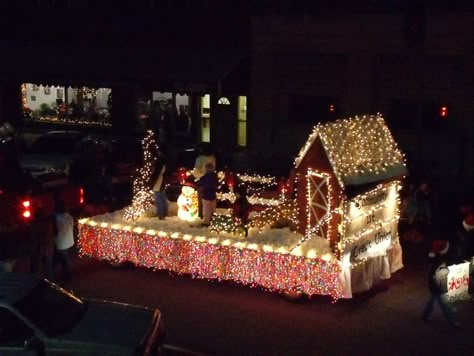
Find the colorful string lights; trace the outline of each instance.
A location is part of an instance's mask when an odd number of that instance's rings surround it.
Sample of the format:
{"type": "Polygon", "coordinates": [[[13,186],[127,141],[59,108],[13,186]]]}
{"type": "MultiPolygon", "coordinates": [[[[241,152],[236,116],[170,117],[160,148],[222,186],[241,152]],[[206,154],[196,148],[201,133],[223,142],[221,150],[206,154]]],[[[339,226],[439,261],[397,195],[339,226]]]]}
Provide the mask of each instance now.
{"type": "Polygon", "coordinates": [[[111,226],[104,227],[91,221],[82,220],[79,225],[79,240],[80,254],[111,261],[129,261],[137,265],[157,269],[165,269],[199,278],[237,281],[243,284],[262,287],[276,291],[292,291],[297,290],[308,295],[330,295],[336,300],[342,296],[342,287],[339,277],[340,270],[338,261],[328,261],[318,258],[312,259],[276,251],[267,251],[258,249],[254,246],[238,247],[246,244],[225,244],[226,240],[219,244],[216,239],[212,241],[202,236],[195,236],[133,229],[115,228],[111,226]]]}

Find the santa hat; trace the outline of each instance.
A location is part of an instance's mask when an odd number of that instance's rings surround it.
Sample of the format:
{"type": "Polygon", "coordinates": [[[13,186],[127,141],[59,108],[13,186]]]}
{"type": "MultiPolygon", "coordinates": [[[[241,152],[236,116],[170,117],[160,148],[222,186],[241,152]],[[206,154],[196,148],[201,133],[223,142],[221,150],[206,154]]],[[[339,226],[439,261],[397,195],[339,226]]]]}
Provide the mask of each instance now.
{"type": "Polygon", "coordinates": [[[431,250],[429,254],[429,257],[434,258],[434,257],[446,254],[449,249],[449,243],[448,241],[440,240],[436,240],[432,242],[432,245],[431,250]]]}
{"type": "Polygon", "coordinates": [[[195,186],[197,185],[192,182],[188,181],[187,181],[183,183],[183,187],[184,186],[190,187],[194,189],[198,188],[195,186]]]}
{"type": "Polygon", "coordinates": [[[474,229],[474,213],[471,213],[464,218],[463,222],[463,226],[466,231],[470,231],[474,229]]]}

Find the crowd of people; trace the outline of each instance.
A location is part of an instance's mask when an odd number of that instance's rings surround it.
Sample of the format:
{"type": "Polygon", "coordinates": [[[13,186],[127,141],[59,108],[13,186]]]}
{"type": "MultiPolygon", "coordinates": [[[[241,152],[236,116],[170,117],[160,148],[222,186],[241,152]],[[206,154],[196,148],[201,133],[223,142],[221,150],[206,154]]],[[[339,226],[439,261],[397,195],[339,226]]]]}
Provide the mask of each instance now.
{"type": "Polygon", "coordinates": [[[187,140],[191,140],[195,135],[190,112],[189,107],[184,105],[180,105],[178,110],[171,100],[166,101],[168,102],[161,102],[155,99],[150,106],[149,114],[143,115],[143,125],[145,130],[150,129],[154,131],[159,143],[162,148],[166,149],[168,145],[168,141],[178,139],[187,140]]]}

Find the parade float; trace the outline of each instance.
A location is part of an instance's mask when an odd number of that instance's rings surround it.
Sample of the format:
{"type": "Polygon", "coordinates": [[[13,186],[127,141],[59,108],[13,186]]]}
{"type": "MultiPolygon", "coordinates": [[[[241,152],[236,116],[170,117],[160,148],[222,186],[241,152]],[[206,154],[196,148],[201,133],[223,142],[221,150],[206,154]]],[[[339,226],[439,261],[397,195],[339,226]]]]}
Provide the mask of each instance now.
{"type": "MultiPolygon", "coordinates": [[[[278,184],[275,177],[252,175],[236,175],[237,184],[247,186],[249,204],[256,207],[245,223],[245,235],[238,229],[233,229],[232,209],[220,209],[209,229],[201,226],[182,213],[175,212],[162,221],[149,213],[153,195],[143,183],[150,174],[152,157],[147,152],[154,139],[147,137],[144,141],[145,163],[139,175],[142,180],[134,186],[135,195],[131,206],[119,211],[79,220],[79,245],[81,254],[108,261],[129,261],[136,265],[188,274],[200,278],[236,281],[246,285],[262,287],[268,290],[311,295],[330,295],[335,299],[352,297],[353,293],[369,289],[378,279],[385,279],[402,267],[402,251],[398,239],[399,198],[400,180],[406,173],[403,157],[382,117],[378,115],[367,115],[317,125],[298,155],[287,185],[275,196],[265,195],[264,188],[278,184]]],[[[221,201],[236,201],[235,182],[226,182],[225,173],[220,173],[225,189],[217,195],[221,201]]],[[[184,186],[182,194],[191,202],[189,186],[184,186]]]]}

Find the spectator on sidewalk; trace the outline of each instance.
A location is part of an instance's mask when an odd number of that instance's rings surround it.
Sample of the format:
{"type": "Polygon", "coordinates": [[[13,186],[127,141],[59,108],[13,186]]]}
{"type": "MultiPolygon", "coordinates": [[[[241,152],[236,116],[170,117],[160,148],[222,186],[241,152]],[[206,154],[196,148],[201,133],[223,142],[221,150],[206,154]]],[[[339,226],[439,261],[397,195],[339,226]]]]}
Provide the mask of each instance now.
{"type": "Polygon", "coordinates": [[[426,239],[432,239],[432,201],[428,181],[422,181],[414,192],[408,192],[409,195],[406,198],[401,207],[403,216],[408,219],[408,223],[426,239]]]}
{"type": "Polygon", "coordinates": [[[69,250],[74,244],[73,230],[74,222],[73,218],[67,211],[63,201],[57,201],[56,204],[55,220],[56,224],[56,235],[54,240],[55,250],[55,265],[60,264],[63,271],[63,279],[68,284],[71,280],[71,262],[69,254],[69,250]]]}
{"type": "Polygon", "coordinates": [[[430,296],[424,309],[422,315],[422,319],[425,321],[431,321],[434,305],[437,302],[446,319],[455,327],[459,327],[460,323],[456,319],[454,312],[445,300],[445,295],[447,292],[447,279],[449,270],[446,264],[446,254],[448,251],[450,246],[448,241],[440,240],[433,240],[431,251],[429,254],[431,261],[428,278],[428,285],[430,293],[430,296]]]}
{"type": "Polygon", "coordinates": [[[457,231],[458,243],[458,247],[457,256],[460,261],[470,261],[474,256],[474,213],[469,213],[463,217],[461,226],[458,227],[457,231]]]}
{"type": "Polygon", "coordinates": [[[43,207],[38,207],[35,212],[31,235],[33,248],[30,259],[30,263],[31,273],[35,274],[39,272],[39,265],[41,265],[43,274],[46,279],[53,279],[53,267],[54,245],[54,221],[51,215],[47,213],[43,207]]]}
{"type": "Polygon", "coordinates": [[[459,249],[460,261],[469,261],[469,294],[472,294],[474,291],[474,212],[470,211],[464,218],[462,222],[462,229],[458,231],[459,239],[459,249]]]}

